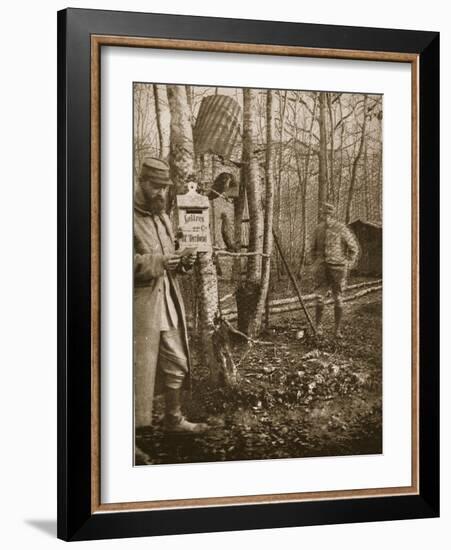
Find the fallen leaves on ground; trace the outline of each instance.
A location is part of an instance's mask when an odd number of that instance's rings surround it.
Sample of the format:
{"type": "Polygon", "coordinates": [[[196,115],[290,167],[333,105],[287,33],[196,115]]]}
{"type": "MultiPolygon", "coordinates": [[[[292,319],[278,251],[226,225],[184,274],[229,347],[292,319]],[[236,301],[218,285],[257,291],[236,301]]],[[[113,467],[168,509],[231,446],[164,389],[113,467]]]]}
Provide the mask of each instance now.
{"type": "Polygon", "coordinates": [[[237,359],[247,352],[246,360],[240,368],[240,382],[235,388],[210,388],[207,374],[198,364],[193,370],[193,395],[186,408],[189,418],[195,421],[208,421],[211,428],[205,435],[171,436],[161,432],[159,420],[162,410],[161,405],[156,407],[154,427],[137,430],[137,446],[147,459],[137,456],[137,463],[170,463],[344,455],[355,454],[370,454],[382,452],[382,439],[380,305],[364,301],[357,308],[353,308],[346,329],[346,338],[339,343],[327,338],[321,342],[296,338],[299,328],[299,317],[284,317],[264,337],[274,342],[274,346],[255,346],[249,351],[244,343],[234,344],[234,352],[237,359]]]}

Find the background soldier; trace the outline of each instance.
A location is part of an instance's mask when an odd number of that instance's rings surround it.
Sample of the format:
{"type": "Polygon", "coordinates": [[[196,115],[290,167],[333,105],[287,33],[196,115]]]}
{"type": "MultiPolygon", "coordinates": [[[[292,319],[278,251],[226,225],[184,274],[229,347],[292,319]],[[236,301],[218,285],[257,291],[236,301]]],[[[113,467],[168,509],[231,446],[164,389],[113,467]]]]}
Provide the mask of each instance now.
{"type": "Polygon", "coordinates": [[[181,411],[181,393],[189,378],[190,361],[184,305],[176,277],[177,273],[184,273],[192,267],[196,256],[182,257],[175,253],[171,222],[165,211],[168,189],[173,184],[169,177],[169,166],[160,159],[146,158],[142,164],[139,181],[136,188],[134,203],[134,353],[135,427],[151,425],[152,419],[152,405],[154,393],[162,388],[165,396],[165,412],[164,427],[169,432],[201,432],[207,428],[206,424],[192,423],[185,419],[181,411]]]}
{"type": "Polygon", "coordinates": [[[335,335],[339,339],[343,336],[341,330],[343,315],[343,295],[347,282],[348,273],[356,263],[359,253],[359,246],[356,238],[353,233],[346,225],[335,218],[335,209],[333,205],[328,203],[323,203],[322,208],[323,221],[316,227],[312,255],[314,263],[315,290],[317,295],[316,312],[317,335],[323,335],[322,323],[325,297],[330,288],[334,299],[335,335]]]}

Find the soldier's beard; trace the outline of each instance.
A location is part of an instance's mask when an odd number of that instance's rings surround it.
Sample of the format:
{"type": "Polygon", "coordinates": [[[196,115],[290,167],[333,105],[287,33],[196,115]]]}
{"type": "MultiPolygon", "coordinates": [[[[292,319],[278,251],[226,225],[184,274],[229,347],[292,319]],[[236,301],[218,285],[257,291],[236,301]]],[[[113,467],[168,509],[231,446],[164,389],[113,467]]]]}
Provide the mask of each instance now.
{"type": "Polygon", "coordinates": [[[165,203],[164,199],[158,198],[154,198],[150,203],[150,211],[154,214],[160,214],[164,211],[165,207],[165,203]]]}

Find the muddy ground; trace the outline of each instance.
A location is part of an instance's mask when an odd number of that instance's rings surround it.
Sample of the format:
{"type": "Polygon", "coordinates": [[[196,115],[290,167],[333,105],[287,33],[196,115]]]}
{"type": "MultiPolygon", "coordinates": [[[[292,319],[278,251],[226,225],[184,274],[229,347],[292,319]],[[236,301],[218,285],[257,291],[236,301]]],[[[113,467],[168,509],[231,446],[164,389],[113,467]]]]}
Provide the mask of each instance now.
{"type": "Polygon", "coordinates": [[[137,451],[136,464],[165,464],[257,459],[376,454],[382,452],[382,319],[381,291],[377,291],[346,304],[343,340],[338,341],[333,338],[333,306],[328,306],[325,318],[325,335],[319,342],[306,335],[299,340],[299,330],[305,328],[305,319],[300,312],[272,316],[269,330],[260,337],[273,345],[250,346],[241,340],[233,342],[233,353],[237,363],[241,360],[239,371],[241,379],[238,387],[227,391],[208,386],[208,375],[195,360],[192,373],[192,395],[186,399],[185,411],[191,420],[209,422],[211,429],[206,434],[194,436],[167,435],[161,430],[162,402],[157,398],[154,414],[154,426],[137,430],[136,438],[137,451]]]}

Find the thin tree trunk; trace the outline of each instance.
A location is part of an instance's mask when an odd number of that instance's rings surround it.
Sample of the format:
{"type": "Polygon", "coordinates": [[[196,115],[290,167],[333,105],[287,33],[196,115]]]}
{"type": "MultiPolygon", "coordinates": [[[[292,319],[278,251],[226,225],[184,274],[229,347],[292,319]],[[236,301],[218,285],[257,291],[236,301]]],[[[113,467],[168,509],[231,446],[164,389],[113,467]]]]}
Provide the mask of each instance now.
{"type": "Polygon", "coordinates": [[[377,215],[377,211],[375,203],[375,198],[378,196],[375,193],[375,187],[374,183],[375,175],[375,165],[376,159],[373,151],[371,154],[370,172],[369,185],[368,189],[369,191],[369,199],[371,215],[371,220],[376,220],[378,219],[377,215]]]}
{"type": "MultiPolygon", "coordinates": [[[[288,166],[291,166],[292,157],[294,153],[298,175],[298,185],[295,186],[294,192],[294,196],[292,196],[292,190],[291,181],[289,178],[287,187],[288,193],[288,206],[289,232],[288,239],[284,248],[288,257],[290,265],[294,265],[293,257],[298,258],[299,256],[299,252],[297,248],[297,236],[295,231],[298,225],[298,211],[300,200],[299,198],[302,193],[302,181],[300,177],[301,171],[300,166],[299,153],[297,145],[298,137],[298,127],[297,123],[298,119],[298,108],[300,104],[300,92],[296,92],[293,113],[293,123],[295,126],[294,134],[296,139],[295,147],[290,149],[290,154],[288,162],[288,166]]],[[[281,240],[282,235],[278,234],[279,239],[281,240]]]]}
{"type": "Polygon", "coordinates": [[[309,130],[308,146],[306,164],[305,163],[304,180],[302,194],[302,217],[303,231],[301,256],[300,271],[305,262],[307,238],[307,192],[309,176],[309,169],[312,147],[312,141],[313,129],[318,101],[317,100],[317,96],[315,95],[312,118],[309,130]]]}
{"type": "Polygon", "coordinates": [[[383,213],[383,177],[382,152],[381,150],[380,159],[378,163],[378,190],[379,194],[378,209],[378,218],[381,222],[382,221],[383,213]]]}
{"type": "MultiPolygon", "coordinates": [[[[237,251],[241,251],[242,245],[242,221],[246,197],[243,170],[241,167],[240,171],[239,194],[234,200],[234,240],[237,251]]],[[[238,257],[234,260],[233,267],[233,278],[237,288],[241,285],[242,265],[242,261],[240,257],[238,257]]]]}
{"type": "MultiPolygon", "coordinates": [[[[255,134],[255,123],[256,91],[252,89],[243,89],[243,153],[242,157],[244,177],[249,211],[249,252],[261,253],[263,249],[263,220],[261,198],[260,172],[258,158],[254,150],[256,141],[255,134]]],[[[248,257],[246,279],[237,290],[237,298],[239,330],[247,334],[249,330],[249,325],[255,314],[261,281],[261,254],[248,257]]]]}
{"type": "Polygon", "coordinates": [[[349,223],[351,218],[351,210],[353,197],[355,189],[356,178],[358,163],[362,154],[363,147],[365,139],[366,127],[367,96],[365,93],[364,97],[363,108],[363,121],[361,135],[356,156],[352,165],[351,178],[349,190],[348,197],[346,212],[346,223],[349,223]]]}
{"type": "Polygon", "coordinates": [[[193,105],[192,90],[192,86],[187,85],[185,86],[186,92],[188,105],[190,114],[191,124],[193,127],[194,125],[194,120],[193,105]]]}
{"type": "Polygon", "coordinates": [[[318,194],[318,208],[320,209],[322,203],[327,202],[327,144],[326,121],[326,105],[325,92],[319,92],[319,122],[320,136],[319,159],[319,171],[318,194]]]}
{"type": "Polygon", "coordinates": [[[328,93],[326,94],[327,100],[328,112],[329,116],[330,130],[330,138],[329,171],[329,181],[328,200],[335,204],[335,192],[334,169],[334,146],[335,148],[334,139],[334,130],[335,126],[332,108],[332,104],[330,94],[328,93]]]}
{"type": "Polygon", "coordinates": [[[155,83],[153,86],[153,90],[155,106],[156,120],[158,133],[159,145],[159,158],[163,158],[164,153],[163,152],[164,147],[163,138],[161,115],[160,99],[158,87],[155,83]]]}
{"type": "Polygon", "coordinates": [[[266,133],[267,137],[266,152],[266,161],[265,170],[266,174],[265,191],[265,206],[264,229],[263,245],[262,272],[261,286],[254,319],[251,321],[249,332],[252,337],[256,337],[260,333],[263,315],[268,294],[270,274],[270,264],[273,242],[273,217],[274,195],[274,168],[273,151],[274,129],[274,99],[272,90],[267,90],[266,123],[266,133]]]}
{"type": "MultiPolygon", "coordinates": [[[[285,116],[287,101],[287,96],[288,92],[286,89],[284,96],[283,103],[280,92],[278,91],[279,102],[280,124],[279,149],[278,162],[278,172],[275,207],[276,212],[275,227],[277,234],[280,234],[282,197],[282,188],[281,183],[282,179],[283,157],[283,144],[285,120],[285,116]]],[[[277,278],[280,282],[282,271],[280,264],[278,252],[276,256],[277,278]]]]}
{"type": "Polygon", "coordinates": [[[134,165],[135,171],[135,177],[137,178],[140,172],[142,160],[142,147],[143,143],[142,120],[143,116],[142,109],[142,85],[138,83],[134,85],[134,97],[135,119],[135,129],[134,127],[135,134],[134,138],[135,148],[135,161],[134,165]]]}
{"type": "Polygon", "coordinates": [[[339,98],[340,118],[341,122],[340,137],[340,156],[339,175],[339,179],[337,189],[336,206],[339,217],[341,218],[340,213],[341,212],[340,205],[341,192],[343,175],[343,157],[344,159],[343,150],[344,125],[343,118],[343,112],[341,98],[340,96],[339,98]]]}
{"type": "Polygon", "coordinates": [[[371,217],[370,214],[370,204],[368,180],[369,179],[368,160],[368,156],[367,151],[368,147],[366,142],[365,142],[363,158],[363,162],[364,164],[363,169],[364,175],[363,182],[363,186],[365,201],[365,221],[369,221],[371,217]]]}
{"type": "MultiPolygon", "coordinates": [[[[263,227],[262,200],[260,178],[260,171],[258,158],[254,151],[256,142],[255,127],[256,91],[252,89],[244,89],[243,128],[243,159],[249,210],[249,252],[262,252],[263,244],[263,227]]],[[[261,277],[261,256],[256,255],[249,257],[247,267],[247,280],[254,284],[259,284],[261,277]]]]}

